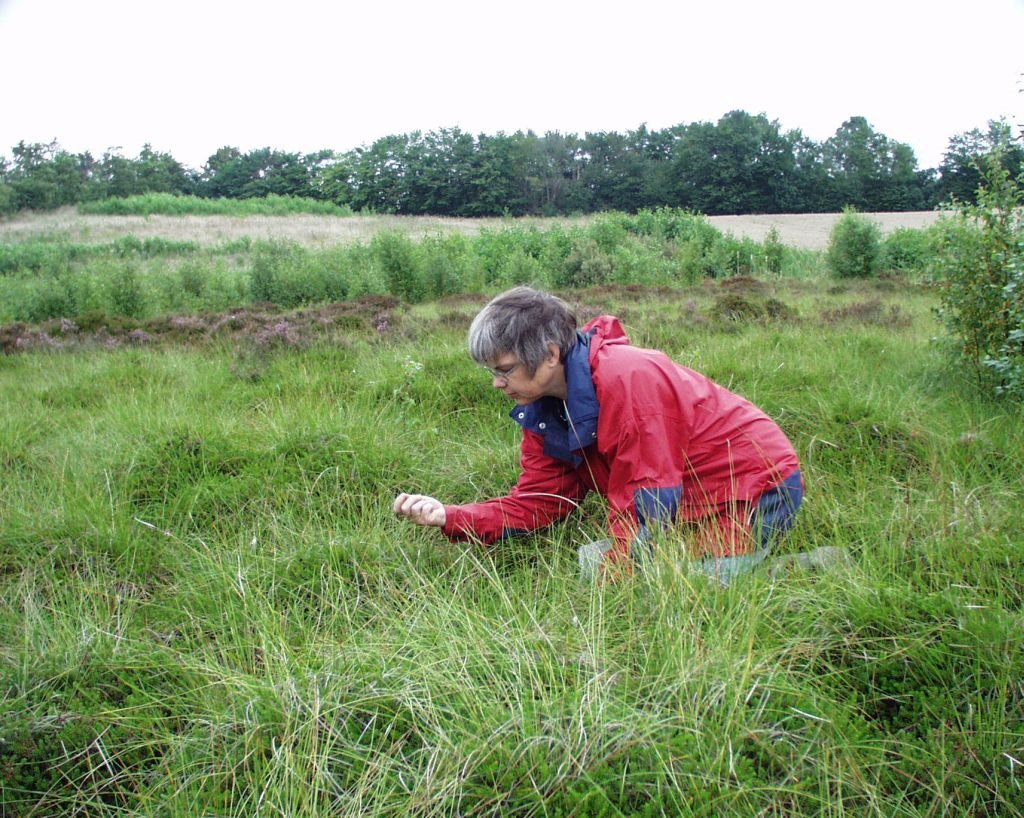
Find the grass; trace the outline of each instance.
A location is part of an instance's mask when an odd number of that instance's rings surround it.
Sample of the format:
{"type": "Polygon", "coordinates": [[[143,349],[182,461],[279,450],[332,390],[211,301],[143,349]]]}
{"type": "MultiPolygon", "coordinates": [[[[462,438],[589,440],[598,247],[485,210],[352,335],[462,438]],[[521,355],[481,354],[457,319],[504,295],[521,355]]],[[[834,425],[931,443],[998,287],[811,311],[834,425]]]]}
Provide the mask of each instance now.
{"type": "Polygon", "coordinates": [[[0,357],[0,675],[0,815],[641,815],[1014,816],[1024,801],[1024,530],[1020,517],[1024,432],[1020,410],[986,401],[954,373],[934,341],[933,294],[909,284],[792,279],[731,279],[673,290],[611,287],[567,291],[583,315],[617,312],[636,343],[656,345],[756,401],[780,422],[798,446],[808,483],[807,505],[783,552],[833,545],[848,548],[853,564],[829,573],[757,574],[724,589],[689,571],[668,540],[651,572],[613,585],[589,586],[577,580],[575,546],[602,534],[604,509],[596,497],[564,524],[491,550],[447,544],[436,532],[399,524],[388,511],[395,492],[414,489],[462,502],[503,491],[517,474],[517,437],[502,401],[464,354],[464,330],[479,301],[358,302],[347,312],[277,312],[271,324],[241,319],[233,331],[155,336],[138,346],[84,345],[0,357]]]}
{"type": "Polygon", "coordinates": [[[131,234],[142,240],[149,238],[194,242],[205,247],[214,247],[226,242],[267,240],[296,241],[308,246],[322,246],[343,243],[366,242],[381,231],[397,232],[416,238],[453,233],[472,236],[484,229],[494,229],[506,225],[533,226],[543,230],[552,225],[569,226],[589,222],[591,217],[561,218],[522,217],[518,218],[460,218],[374,214],[363,213],[347,216],[307,213],[284,216],[264,215],[231,216],[227,215],[96,215],[84,214],[73,208],[64,208],[54,211],[25,213],[0,220],[0,239],[8,244],[58,239],[65,241],[107,243],[131,234]]]}
{"type": "Polygon", "coordinates": [[[193,196],[164,193],[151,193],[142,195],[109,198],[100,201],[83,203],[76,207],[81,214],[117,216],[132,215],[148,216],[155,215],[181,216],[188,215],[249,217],[253,216],[290,216],[300,214],[312,214],[332,216],[351,216],[352,212],[350,208],[338,206],[332,202],[294,196],[272,194],[258,198],[236,199],[217,198],[209,199],[193,196]]]}
{"type": "MultiPolygon", "coordinates": [[[[329,303],[370,294],[391,294],[412,302],[503,287],[524,280],[549,287],[582,287],[602,284],[656,286],[676,286],[714,276],[738,276],[770,269],[764,246],[720,233],[701,217],[681,211],[666,209],[634,215],[608,214],[583,222],[538,226],[526,223],[494,224],[469,237],[452,231],[417,236],[406,230],[381,229],[364,242],[327,243],[236,238],[217,245],[160,237],[121,236],[105,242],[71,240],[64,232],[0,244],[0,323],[42,323],[48,320],[97,323],[101,314],[122,325],[125,319],[140,321],[268,303],[287,308],[329,303]]],[[[809,254],[777,248],[775,273],[789,277],[808,276],[809,254]]]]}

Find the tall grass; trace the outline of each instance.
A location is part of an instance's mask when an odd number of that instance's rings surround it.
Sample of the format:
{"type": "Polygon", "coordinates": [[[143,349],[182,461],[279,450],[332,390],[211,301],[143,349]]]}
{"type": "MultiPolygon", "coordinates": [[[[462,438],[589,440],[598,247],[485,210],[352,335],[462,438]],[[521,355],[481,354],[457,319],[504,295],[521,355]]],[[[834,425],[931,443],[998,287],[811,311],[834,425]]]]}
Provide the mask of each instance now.
{"type": "Polygon", "coordinates": [[[53,237],[0,245],[0,323],[75,319],[83,313],[104,313],[113,317],[145,319],[183,312],[203,312],[268,301],[284,308],[325,303],[367,294],[391,294],[414,302],[528,283],[553,288],[622,284],[677,287],[710,278],[753,275],[804,277],[812,274],[818,254],[801,253],[772,242],[760,243],[720,233],[701,217],[683,211],[665,209],[631,215],[609,213],[582,225],[538,227],[512,224],[484,230],[472,237],[453,234],[430,236],[418,241],[396,230],[380,232],[367,242],[312,247],[286,240],[237,240],[206,248],[194,242],[129,236],[94,244],[53,237]]]}
{"type": "Polygon", "coordinates": [[[582,315],[616,311],[637,343],[656,344],[758,402],[782,424],[800,450],[808,483],[807,505],[783,552],[833,545],[849,549],[851,564],[825,573],[756,574],[723,589],[687,569],[683,543],[668,538],[651,570],[616,584],[593,586],[577,580],[575,546],[601,533],[605,509],[592,497],[567,523],[493,549],[448,544],[435,532],[399,524],[388,512],[395,491],[412,488],[462,502],[502,491],[517,474],[517,436],[502,401],[464,354],[464,329],[476,306],[450,301],[393,307],[384,323],[371,311],[305,343],[248,340],[0,357],[0,674],[0,800],[5,815],[753,815],[1020,815],[1024,754],[1024,531],[1020,516],[1024,430],[1020,413],[974,396],[932,345],[934,297],[925,290],[891,285],[772,279],[703,285],[672,292],[608,287],[570,292],[582,315]]]}
{"type": "Polygon", "coordinates": [[[258,198],[236,199],[216,198],[212,199],[166,193],[149,193],[124,197],[113,197],[97,201],[80,203],[77,208],[80,213],[94,215],[170,215],[174,216],[187,215],[262,216],[285,216],[301,214],[334,215],[341,216],[353,215],[351,209],[331,202],[295,196],[272,194],[258,198]]]}

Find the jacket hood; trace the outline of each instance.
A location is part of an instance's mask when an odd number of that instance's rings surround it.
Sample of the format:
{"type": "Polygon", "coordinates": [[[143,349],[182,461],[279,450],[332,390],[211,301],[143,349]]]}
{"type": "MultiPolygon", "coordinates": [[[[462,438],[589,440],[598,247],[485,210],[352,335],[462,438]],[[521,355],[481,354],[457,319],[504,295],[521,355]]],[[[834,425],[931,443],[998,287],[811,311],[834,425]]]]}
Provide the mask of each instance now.
{"type": "Polygon", "coordinates": [[[590,346],[592,353],[600,350],[603,345],[631,344],[618,318],[610,315],[600,315],[587,323],[581,332],[590,337],[590,346]]]}

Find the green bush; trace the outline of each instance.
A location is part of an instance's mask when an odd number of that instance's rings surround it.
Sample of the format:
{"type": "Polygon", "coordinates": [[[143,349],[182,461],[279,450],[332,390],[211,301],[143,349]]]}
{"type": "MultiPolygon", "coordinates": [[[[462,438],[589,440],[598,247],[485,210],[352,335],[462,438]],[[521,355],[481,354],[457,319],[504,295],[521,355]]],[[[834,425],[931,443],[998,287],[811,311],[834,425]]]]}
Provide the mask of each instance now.
{"type": "Polygon", "coordinates": [[[343,250],[333,249],[317,252],[307,250],[295,242],[269,241],[256,243],[250,275],[250,291],[252,299],[257,302],[267,302],[288,308],[343,299],[348,295],[349,287],[345,271],[345,254],[343,250]]]}
{"type": "Polygon", "coordinates": [[[36,281],[25,282],[30,286],[20,306],[19,319],[37,323],[53,318],[74,317],[79,311],[79,299],[72,281],[67,276],[63,276],[45,282],[45,286],[39,286],[36,281]]]}
{"type": "Polygon", "coordinates": [[[612,271],[610,282],[624,285],[671,286],[678,282],[672,253],[666,253],[663,245],[659,242],[648,239],[635,239],[627,241],[612,251],[611,258],[612,271]]]}
{"type": "Polygon", "coordinates": [[[255,248],[250,275],[250,290],[253,300],[275,303],[278,296],[279,281],[282,276],[283,269],[301,249],[297,245],[278,242],[259,242],[255,248]]]}
{"type": "Polygon", "coordinates": [[[768,230],[763,243],[763,254],[765,267],[767,272],[775,274],[779,274],[782,272],[785,255],[785,247],[781,240],[779,233],[774,225],[768,230]]]}
{"type": "Polygon", "coordinates": [[[97,201],[78,204],[79,213],[99,215],[220,215],[236,216],[267,215],[278,216],[298,214],[309,214],[343,216],[353,214],[350,208],[329,202],[300,197],[273,194],[258,198],[234,199],[217,198],[211,199],[167,193],[150,193],[127,197],[114,197],[97,201]]]}
{"type": "Polygon", "coordinates": [[[425,283],[431,297],[440,297],[461,292],[465,289],[465,283],[473,278],[472,263],[469,241],[462,235],[455,234],[448,236],[436,236],[423,239],[420,245],[425,283]]]}
{"type": "Polygon", "coordinates": [[[111,253],[119,257],[130,257],[134,256],[149,257],[188,254],[196,252],[200,247],[196,242],[171,240],[159,237],[148,237],[142,240],[131,234],[117,239],[109,245],[111,253]]]}
{"type": "Polygon", "coordinates": [[[596,240],[587,236],[576,242],[565,263],[557,281],[559,286],[576,288],[587,287],[605,283],[611,279],[613,268],[612,259],[596,240]]]}
{"type": "Polygon", "coordinates": [[[883,270],[914,274],[926,273],[933,254],[933,238],[930,231],[917,229],[899,228],[886,237],[882,244],[880,266],[883,270]]]}
{"type": "Polygon", "coordinates": [[[706,250],[721,237],[720,231],[709,223],[704,216],[679,208],[660,207],[654,210],[641,210],[634,216],[619,215],[625,229],[638,235],[652,237],[666,241],[697,242],[706,250]]]}
{"type": "MultiPolygon", "coordinates": [[[[472,241],[485,284],[501,286],[540,280],[553,272],[558,265],[558,260],[569,254],[566,234],[547,234],[533,227],[515,227],[498,230],[482,230],[472,241]]],[[[576,238],[575,230],[572,239],[576,238]]]]}
{"type": "Polygon", "coordinates": [[[375,261],[383,272],[390,293],[413,303],[423,300],[426,294],[426,290],[420,268],[417,249],[411,240],[403,234],[392,231],[385,231],[374,236],[371,242],[371,251],[375,261]]]}
{"type": "Polygon", "coordinates": [[[716,260],[713,276],[750,275],[761,272],[765,264],[764,257],[764,249],[762,245],[749,238],[737,238],[730,234],[725,236],[716,244],[713,256],[716,260]]]}
{"type": "Polygon", "coordinates": [[[826,255],[826,261],[831,271],[840,278],[866,278],[874,276],[878,270],[881,252],[881,230],[875,222],[851,209],[847,209],[832,229],[826,255]]]}
{"type": "Polygon", "coordinates": [[[135,318],[140,317],[144,314],[145,306],[145,297],[140,279],[135,267],[130,265],[121,265],[113,270],[108,281],[107,294],[115,314],[135,318]]]}
{"type": "Polygon", "coordinates": [[[937,227],[937,249],[933,261],[933,271],[941,292],[940,317],[958,342],[960,352],[973,367],[981,380],[992,380],[995,393],[1020,398],[1024,397],[1024,210],[1024,181],[1012,178],[1003,166],[997,151],[987,160],[977,205],[962,204],[957,213],[940,221],[937,227]]]}
{"type": "Polygon", "coordinates": [[[0,244],[0,275],[8,275],[20,271],[39,273],[59,274],[67,271],[71,262],[88,252],[83,245],[76,245],[62,241],[57,241],[42,238],[15,244],[0,244]]]}

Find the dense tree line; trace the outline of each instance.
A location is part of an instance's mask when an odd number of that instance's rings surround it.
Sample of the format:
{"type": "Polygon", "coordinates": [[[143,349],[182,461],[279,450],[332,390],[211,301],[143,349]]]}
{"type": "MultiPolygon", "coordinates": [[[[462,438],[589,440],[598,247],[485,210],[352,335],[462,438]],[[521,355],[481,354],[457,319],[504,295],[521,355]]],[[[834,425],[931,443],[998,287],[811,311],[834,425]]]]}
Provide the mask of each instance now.
{"type": "Polygon", "coordinates": [[[714,122],[697,122],[654,131],[642,126],[633,131],[575,134],[520,132],[473,136],[456,128],[387,136],[345,153],[322,150],[304,155],[265,148],[244,153],[233,147],[221,147],[196,171],[146,145],[135,159],[111,149],[98,160],[88,153],[70,154],[56,144],[20,143],[12,149],[12,160],[0,156],[0,213],[52,208],[111,197],[157,192],[233,198],[290,195],[329,201],[360,211],[461,216],[552,215],[613,210],[628,212],[660,206],[679,207],[707,214],[835,212],[849,206],[862,211],[926,210],[952,197],[973,202],[980,178],[976,161],[1002,144],[1010,172],[1021,170],[1024,153],[1005,122],[993,120],[987,127],[952,137],[939,169],[919,169],[912,148],[875,131],[864,117],[851,117],[825,142],[815,142],[798,130],[782,131],[777,120],[734,110],[714,122]]]}

